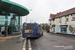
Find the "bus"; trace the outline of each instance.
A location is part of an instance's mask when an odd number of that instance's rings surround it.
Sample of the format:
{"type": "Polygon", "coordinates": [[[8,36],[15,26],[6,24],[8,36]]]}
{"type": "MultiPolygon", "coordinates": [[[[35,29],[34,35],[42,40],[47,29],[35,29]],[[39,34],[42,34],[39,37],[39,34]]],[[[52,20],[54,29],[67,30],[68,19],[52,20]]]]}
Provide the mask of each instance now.
{"type": "Polygon", "coordinates": [[[42,25],[35,23],[23,23],[22,30],[22,37],[25,38],[37,38],[43,35],[43,32],[42,25]]]}

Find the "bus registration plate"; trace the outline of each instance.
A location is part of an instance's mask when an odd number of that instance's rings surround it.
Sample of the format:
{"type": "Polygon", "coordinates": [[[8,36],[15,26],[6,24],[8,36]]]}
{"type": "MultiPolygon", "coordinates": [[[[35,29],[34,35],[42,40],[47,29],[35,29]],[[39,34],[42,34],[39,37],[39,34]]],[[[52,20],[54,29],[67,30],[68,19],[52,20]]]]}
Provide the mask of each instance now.
{"type": "Polygon", "coordinates": [[[31,37],[31,35],[27,35],[27,37],[31,37]]]}

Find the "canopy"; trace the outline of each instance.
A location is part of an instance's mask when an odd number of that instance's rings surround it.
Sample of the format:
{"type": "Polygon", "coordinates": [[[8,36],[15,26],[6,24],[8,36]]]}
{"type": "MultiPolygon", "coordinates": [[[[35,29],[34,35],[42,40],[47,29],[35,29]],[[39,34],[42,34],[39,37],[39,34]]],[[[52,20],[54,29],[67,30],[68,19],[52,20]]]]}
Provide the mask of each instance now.
{"type": "Polygon", "coordinates": [[[0,11],[4,11],[13,13],[17,14],[21,16],[24,16],[29,14],[29,10],[25,7],[19,4],[12,2],[8,0],[0,0],[0,11]]]}

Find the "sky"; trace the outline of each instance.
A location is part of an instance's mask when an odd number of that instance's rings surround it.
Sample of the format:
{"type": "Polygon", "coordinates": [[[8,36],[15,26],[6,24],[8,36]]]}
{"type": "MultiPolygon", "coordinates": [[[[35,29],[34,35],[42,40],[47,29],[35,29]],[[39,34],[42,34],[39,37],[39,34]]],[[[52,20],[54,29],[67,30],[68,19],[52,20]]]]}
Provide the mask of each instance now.
{"type": "Polygon", "coordinates": [[[26,16],[23,16],[22,19],[22,23],[26,22],[26,18],[27,19],[27,23],[30,23],[30,20],[33,24],[33,22],[40,23],[38,24],[43,23],[49,23],[48,18],[49,20],[50,14],[50,13],[55,14],[59,12],[63,12],[64,11],[72,8],[75,7],[75,0],[9,0],[11,1],[19,4],[25,6],[23,7],[29,8],[27,9],[31,12],[26,16]]]}

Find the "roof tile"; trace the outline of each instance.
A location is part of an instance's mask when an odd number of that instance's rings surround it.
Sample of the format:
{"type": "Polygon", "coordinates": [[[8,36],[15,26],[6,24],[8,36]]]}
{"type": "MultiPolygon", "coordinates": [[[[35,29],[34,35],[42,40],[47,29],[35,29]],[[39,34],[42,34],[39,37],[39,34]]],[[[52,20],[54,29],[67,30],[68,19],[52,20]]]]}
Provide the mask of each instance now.
{"type": "Polygon", "coordinates": [[[56,14],[50,14],[51,19],[54,19],[55,18],[64,16],[75,13],[75,7],[73,8],[72,8],[68,10],[61,12],[60,12],[56,14]]]}

